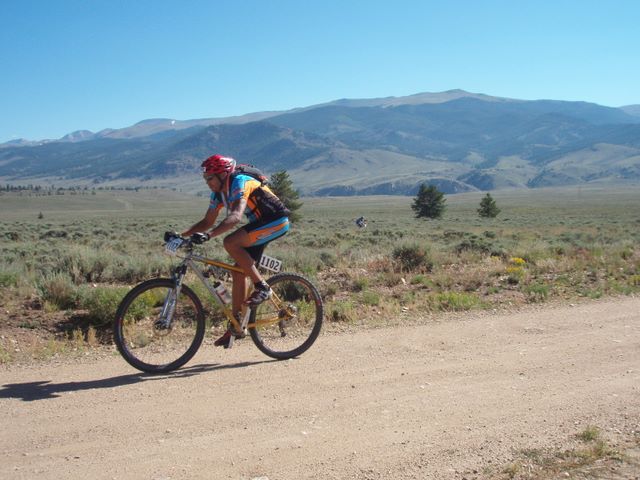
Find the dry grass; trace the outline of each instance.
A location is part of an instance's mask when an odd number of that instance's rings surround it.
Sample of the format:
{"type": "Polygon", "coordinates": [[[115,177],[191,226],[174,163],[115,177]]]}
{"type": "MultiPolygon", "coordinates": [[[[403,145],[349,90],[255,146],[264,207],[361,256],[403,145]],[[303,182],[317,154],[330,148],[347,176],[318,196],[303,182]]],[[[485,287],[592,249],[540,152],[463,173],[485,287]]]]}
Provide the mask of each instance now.
{"type": "Polygon", "coordinates": [[[483,478],[497,480],[544,480],[560,478],[600,479],[611,478],[636,478],[626,476],[622,473],[613,477],[611,472],[618,470],[638,473],[638,465],[636,461],[624,452],[626,448],[635,451],[640,446],[637,440],[632,440],[623,448],[612,448],[603,436],[601,429],[595,426],[589,426],[583,431],[575,435],[580,444],[567,450],[548,451],[537,449],[526,449],[519,451],[514,461],[502,467],[497,472],[487,471],[483,478]]]}
{"type": "MultiPolygon", "coordinates": [[[[433,312],[487,308],[573,298],[640,293],[640,214],[630,206],[640,204],[640,190],[634,189],[617,192],[564,190],[497,192],[493,196],[503,212],[495,219],[481,219],[475,214],[481,194],[450,195],[445,218],[433,222],[414,218],[409,197],[327,198],[305,199],[301,219],[287,236],[269,246],[268,254],[284,260],[285,269],[305,274],[317,284],[326,302],[328,319],[336,323],[380,324],[408,311],[433,312]],[[355,217],[366,215],[370,225],[363,230],[354,225],[355,217]]],[[[173,261],[162,254],[161,238],[164,230],[180,230],[201,218],[204,200],[173,192],[99,192],[94,196],[50,197],[45,204],[26,195],[14,198],[4,195],[0,224],[5,239],[0,245],[0,295],[6,303],[20,305],[11,313],[27,320],[42,313],[55,320],[60,314],[76,320],[75,328],[83,329],[86,345],[100,342],[120,296],[135,283],[147,278],[167,275],[173,261]],[[89,324],[97,333],[87,335],[89,324]],[[131,208],[123,211],[123,199],[131,208]]],[[[226,260],[218,238],[205,245],[205,253],[226,260]]],[[[0,361],[11,361],[12,353],[9,345],[0,350],[0,361]]],[[[207,292],[197,290],[205,300],[207,292]]]]}

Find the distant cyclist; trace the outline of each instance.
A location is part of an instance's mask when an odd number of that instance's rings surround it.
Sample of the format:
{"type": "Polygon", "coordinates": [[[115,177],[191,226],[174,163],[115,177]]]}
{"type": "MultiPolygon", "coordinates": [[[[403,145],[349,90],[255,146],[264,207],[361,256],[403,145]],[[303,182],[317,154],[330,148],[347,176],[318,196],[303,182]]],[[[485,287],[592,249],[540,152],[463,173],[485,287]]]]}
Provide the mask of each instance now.
{"type": "MultiPolygon", "coordinates": [[[[282,202],[266,185],[249,175],[235,171],[236,162],[233,158],[215,154],[202,162],[203,176],[211,192],[209,207],[203,219],[182,233],[182,236],[190,236],[195,233],[205,233],[207,239],[221,235],[235,228],[240,222],[244,213],[250,222],[224,237],[224,247],[229,254],[243,270],[245,274],[233,273],[232,308],[235,318],[239,320],[243,301],[250,306],[255,306],[265,301],[272,295],[272,291],[259,272],[256,265],[268,243],[286,234],[289,229],[289,211],[282,202]],[[254,292],[245,300],[247,290],[246,277],[251,279],[254,285],[254,292]],[[222,208],[226,208],[226,217],[212,229],[222,208]]],[[[231,335],[243,336],[243,332],[234,332],[229,328],[222,337],[215,341],[216,346],[228,346],[231,335]]]]}

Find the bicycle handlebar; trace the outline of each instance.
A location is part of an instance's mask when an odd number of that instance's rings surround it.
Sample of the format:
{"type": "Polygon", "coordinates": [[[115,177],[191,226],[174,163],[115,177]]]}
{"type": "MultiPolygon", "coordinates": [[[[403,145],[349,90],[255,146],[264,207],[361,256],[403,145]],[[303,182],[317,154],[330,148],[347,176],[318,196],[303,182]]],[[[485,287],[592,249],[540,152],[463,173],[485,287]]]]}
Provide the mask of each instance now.
{"type": "Polygon", "coordinates": [[[181,248],[184,248],[188,250],[192,250],[193,246],[202,244],[210,239],[209,234],[197,232],[188,237],[183,237],[176,232],[170,232],[168,231],[164,233],[165,248],[167,252],[173,255],[181,248]]]}

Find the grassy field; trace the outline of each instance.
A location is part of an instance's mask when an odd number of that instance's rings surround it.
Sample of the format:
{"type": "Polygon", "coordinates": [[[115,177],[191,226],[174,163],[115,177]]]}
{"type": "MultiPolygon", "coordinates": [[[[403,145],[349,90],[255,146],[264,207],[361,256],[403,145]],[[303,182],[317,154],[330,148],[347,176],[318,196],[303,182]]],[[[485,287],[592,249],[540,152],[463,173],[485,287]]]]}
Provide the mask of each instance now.
{"type": "MultiPolygon", "coordinates": [[[[481,219],[476,213],[483,193],[446,196],[446,212],[441,220],[414,219],[410,197],[369,197],[305,198],[301,219],[287,236],[271,245],[266,253],[284,260],[286,270],[301,272],[314,280],[324,296],[328,328],[349,324],[389,324],[400,318],[421,318],[432,312],[492,308],[567,299],[638,293],[640,286],[640,188],[605,189],[577,188],[501,191],[491,193],[502,212],[494,219],[481,219]],[[353,220],[363,214],[369,220],[367,229],[358,229],[353,220]]],[[[207,208],[207,199],[168,189],[36,196],[27,192],[0,195],[0,296],[5,306],[0,325],[33,330],[43,326],[78,343],[109,341],[106,327],[120,299],[131,285],[150,277],[167,275],[173,259],[162,254],[162,233],[167,230],[182,230],[199,220],[207,208]],[[50,327],[55,322],[66,324],[65,329],[50,327]]],[[[0,363],[17,358],[8,334],[0,342],[0,363]]],[[[209,255],[227,260],[219,239],[203,247],[209,255]]]]}

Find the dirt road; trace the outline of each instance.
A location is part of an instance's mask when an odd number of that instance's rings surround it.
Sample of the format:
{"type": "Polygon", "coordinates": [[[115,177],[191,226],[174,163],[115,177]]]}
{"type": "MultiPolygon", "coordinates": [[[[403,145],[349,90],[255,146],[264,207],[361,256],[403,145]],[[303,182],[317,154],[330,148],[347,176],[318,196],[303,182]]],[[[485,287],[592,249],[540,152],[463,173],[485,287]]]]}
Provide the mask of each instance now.
{"type": "Polygon", "coordinates": [[[640,436],[640,298],[621,298],[512,313],[457,314],[436,320],[428,318],[419,326],[361,330],[353,334],[325,334],[302,358],[278,363],[260,354],[248,338],[228,352],[206,345],[184,369],[170,376],[146,376],[132,369],[116,354],[56,365],[4,368],[0,374],[0,478],[5,479],[322,479],[491,478],[525,451],[570,448],[576,434],[597,425],[610,444],[640,436]]]}

